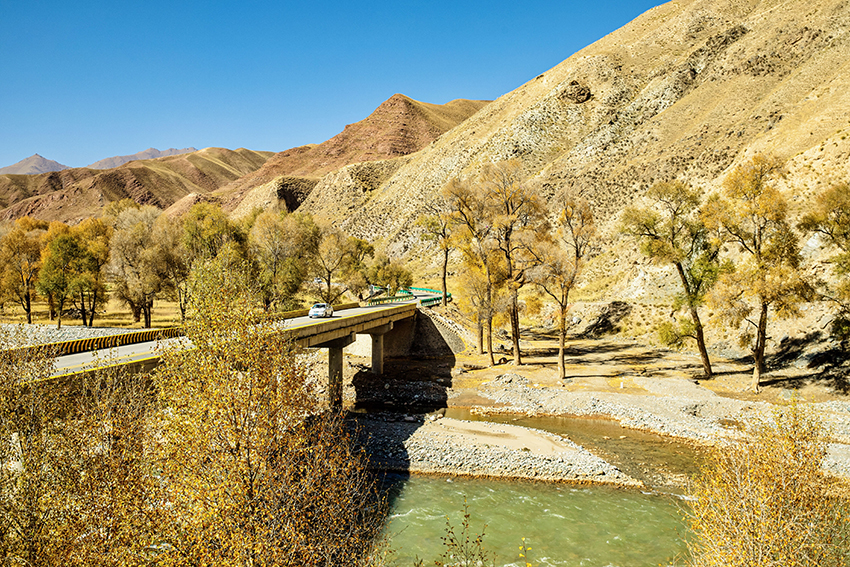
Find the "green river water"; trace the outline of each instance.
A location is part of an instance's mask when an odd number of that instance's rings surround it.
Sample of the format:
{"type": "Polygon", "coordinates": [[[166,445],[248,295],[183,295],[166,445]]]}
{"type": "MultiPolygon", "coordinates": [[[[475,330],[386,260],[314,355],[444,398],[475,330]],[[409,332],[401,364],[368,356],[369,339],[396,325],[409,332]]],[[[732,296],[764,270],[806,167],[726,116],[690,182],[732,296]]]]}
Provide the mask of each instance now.
{"type": "Polygon", "coordinates": [[[446,534],[447,515],[459,535],[465,500],[470,514],[470,534],[473,538],[484,529],[486,548],[495,553],[498,566],[522,566],[518,553],[523,536],[531,547],[530,560],[533,566],[633,567],[681,564],[685,551],[686,528],[681,511],[685,503],[674,494],[682,490],[671,488],[670,477],[682,477],[692,473],[700,455],[688,447],[656,436],[623,429],[609,421],[568,418],[513,418],[505,416],[475,417],[462,410],[448,409],[447,417],[508,422],[562,434],[585,446],[647,484],[645,491],[560,484],[417,476],[391,478],[392,486],[389,493],[391,509],[386,532],[395,551],[392,566],[412,566],[417,558],[424,560],[424,565],[432,565],[444,549],[441,538],[446,534]]]}

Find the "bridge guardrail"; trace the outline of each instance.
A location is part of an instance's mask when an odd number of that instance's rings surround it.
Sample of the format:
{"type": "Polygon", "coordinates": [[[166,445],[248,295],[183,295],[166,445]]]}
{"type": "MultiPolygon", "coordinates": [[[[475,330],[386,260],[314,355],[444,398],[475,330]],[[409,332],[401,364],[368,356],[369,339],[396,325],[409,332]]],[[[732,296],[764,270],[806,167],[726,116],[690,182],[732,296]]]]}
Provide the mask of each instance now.
{"type": "Polygon", "coordinates": [[[161,329],[153,329],[101,336],[89,338],[24,347],[12,350],[16,352],[26,352],[32,350],[46,350],[54,352],[56,356],[75,354],[95,350],[99,350],[150,341],[181,336],[185,334],[184,328],[181,326],[161,329]]]}
{"type": "MultiPolygon", "coordinates": [[[[25,352],[31,350],[45,350],[55,353],[55,356],[61,356],[106,349],[152,341],[178,337],[185,335],[185,328],[181,326],[167,328],[142,330],[67,341],[11,349],[16,352],[25,352]]],[[[268,321],[308,315],[309,309],[298,310],[277,314],[263,320],[268,321]]],[[[333,306],[335,310],[342,310],[359,307],[359,303],[347,303],[333,306]]]]}
{"type": "MultiPolygon", "coordinates": [[[[438,304],[442,302],[442,292],[440,291],[427,288],[411,287],[410,290],[420,291],[437,295],[438,297],[424,299],[420,301],[421,305],[426,307],[438,304]]],[[[446,297],[446,301],[451,303],[452,299],[452,294],[447,292],[446,297]]]]}
{"type": "Polygon", "coordinates": [[[369,300],[365,302],[367,306],[371,306],[378,305],[386,303],[394,303],[404,301],[409,301],[413,296],[412,292],[408,294],[381,298],[369,300]]]}

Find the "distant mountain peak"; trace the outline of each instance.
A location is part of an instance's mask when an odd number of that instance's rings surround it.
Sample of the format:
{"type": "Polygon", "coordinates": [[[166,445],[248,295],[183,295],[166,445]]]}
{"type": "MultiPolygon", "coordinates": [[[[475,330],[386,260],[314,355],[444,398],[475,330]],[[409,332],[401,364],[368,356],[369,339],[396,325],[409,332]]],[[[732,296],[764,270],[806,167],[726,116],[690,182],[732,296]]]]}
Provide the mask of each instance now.
{"type": "Polygon", "coordinates": [[[130,155],[116,156],[100,160],[91,164],[87,167],[91,169],[111,169],[122,165],[131,161],[153,159],[170,156],[183,154],[198,151],[193,147],[181,149],[170,148],[167,150],[161,151],[152,147],[146,150],[130,155]]]}
{"type": "Polygon", "coordinates": [[[31,175],[59,171],[69,169],[69,166],[64,165],[52,160],[47,159],[37,153],[12,165],[0,168],[0,174],[18,174],[31,175]]]}

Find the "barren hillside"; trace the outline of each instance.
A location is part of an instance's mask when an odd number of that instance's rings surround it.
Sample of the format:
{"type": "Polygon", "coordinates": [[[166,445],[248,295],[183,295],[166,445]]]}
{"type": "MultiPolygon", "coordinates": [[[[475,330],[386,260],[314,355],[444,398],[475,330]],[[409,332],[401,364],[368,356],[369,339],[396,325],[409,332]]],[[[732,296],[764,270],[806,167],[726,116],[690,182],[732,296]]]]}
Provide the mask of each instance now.
{"type": "Polygon", "coordinates": [[[77,168],[36,175],[0,175],[0,219],[10,219],[28,215],[47,220],[59,220],[72,223],[96,215],[106,203],[124,198],[130,198],[140,203],[166,208],[190,193],[207,194],[229,182],[258,169],[273,153],[241,149],[206,148],[195,152],[149,160],[131,162],[116,168],[104,170],[77,168]]]}
{"type": "MultiPolygon", "coordinates": [[[[259,170],[233,182],[217,193],[234,207],[240,202],[249,190],[266,185],[259,192],[264,194],[272,188],[268,184],[281,177],[311,179],[313,184],[324,175],[350,164],[388,159],[413,153],[422,148],[484,107],[489,101],[455,100],[443,105],[423,103],[396,93],[362,121],[346,126],[342,132],[321,144],[297,147],[276,154],[259,170]]],[[[283,188],[286,197],[293,198],[283,188]]]]}
{"type": "Polygon", "coordinates": [[[685,0],[661,5],[495,101],[406,160],[390,173],[383,164],[360,164],[356,177],[341,169],[322,180],[303,207],[316,214],[348,213],[343,226],[360,237],[383,237],[395,252],[402,253],[417,245],[411,222],[452,176],[472,176],[484,162],[515,158],[522,160],[528,178],[549,195],[564,187],[583,192],[593,203],[603,226],[656,181],[681,178],[709,189],[717,187],[732,166],[756,152],[774,153],[789,161],[791,173],[786,184],[800,200],[815,187],[848,178],[850,85],[850,6],[843,0],[786,1],[766,0],[685,0]],[[367,169],[375,168],[374,177],[386,177],[368,191],[358,190],[358,178],[368,177],[367,169]]]}
{"type": "Polygon", "coordinates": [[[0,174],[17,174],[28,175],[44,173],[68,169],[68,166],[59,163],[55,161],[44,158],[38,154],[33,155],[14,164],[0,168],[0,174]]]}

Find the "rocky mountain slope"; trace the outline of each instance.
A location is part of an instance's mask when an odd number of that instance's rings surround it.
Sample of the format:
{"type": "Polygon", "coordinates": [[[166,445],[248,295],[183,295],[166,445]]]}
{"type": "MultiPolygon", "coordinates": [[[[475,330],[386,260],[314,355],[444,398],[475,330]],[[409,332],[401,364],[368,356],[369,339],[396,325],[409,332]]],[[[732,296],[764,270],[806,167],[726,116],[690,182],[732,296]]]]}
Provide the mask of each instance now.
{"type": "Polygon", "coordinates": [[[359,237],[382,237],[392,253],[402,254],[419,245],[412,222],[452,176],[473,176],[483,163],[513,158],[521,159],[527,178],[549,196],[566,187],[582,193],[593,203],[598,220],[610,230],[619,211],[644,193],[655,181],[682,178],[709,191],[717,187],[733,166],[757,152],[772,153],[788,161],[790,174],[785,185],[800,203],[814,190],[850,176],[850,146],[847,110],[850,106],[850,6],[843,0],[782,1],[774,0],[681,0],[655,8],[492,103],[415,154],[389,168],[383,161],[347,167],[328,175],[315,188],[302,208],[317,215],[344,216],[343,227],[359,237]]]}
{"type": "Polygon", "coordinates": [[[30,175],[58,171],[64,170],[70,167],[52,160],[47,159],[35,153],[34,155],[9,166],[0,168],[0,174],[15,174],[30,175]]]}
{"type": "Polygon", "coordinates": [[[124,198],[130,198],[140,203],[165,208],[187,195],[193,193],[207,194],[244,175],[257,170],[273,153],[239,149],[207,148],[196,152],[148,160],[131,162],[116,168],[105,170],[74,168],[36,175],[0,175],[0,219],[12,219],[27,215],[47,220],[57,220],[74,223],[97,214],[106,203],[124,198]]]}
{"type": "Polygon", "coordinates": [[[458,99],[442,105],[419,102],[401,94],[395,94],[363,120],[345,127],[343,131],[321,144],[297,147],[275,154],[259,170],[232,183],[217,192],[233,208],[242,201],[249,190],[261,187],[240,209],[247,209],[249,205],[262,206],[278,190],[289,208],[296,206],[306,197],[305,186],[313,186],[319,178],[350,164],[390,159],[416,152],[484,107],[489,102],[458,99]]]}
{"type": "Polygon", "coordinates": [[[170,148],[167,150],[161,151],[155,148],[151,148],[131,155],[117,156],[103,159],[86,166],[91,169],[109,169],[118,167],[131,161],[140,160],[156,159],[157,158],[184,154],[198,151],[193,147],[181,149],[170,148]]]}

